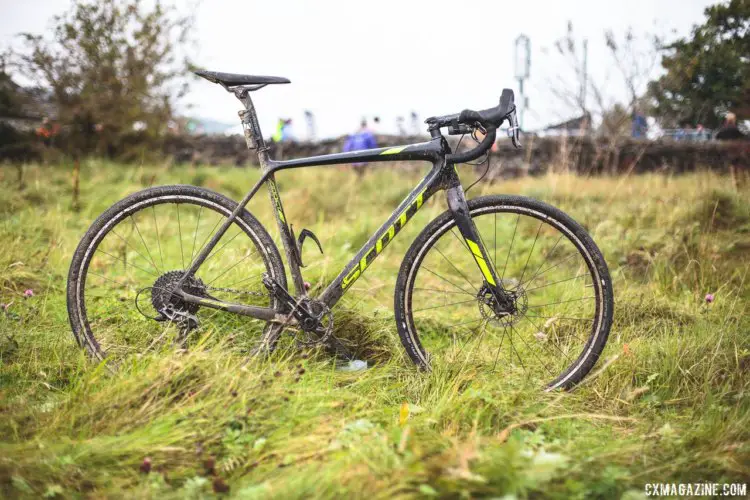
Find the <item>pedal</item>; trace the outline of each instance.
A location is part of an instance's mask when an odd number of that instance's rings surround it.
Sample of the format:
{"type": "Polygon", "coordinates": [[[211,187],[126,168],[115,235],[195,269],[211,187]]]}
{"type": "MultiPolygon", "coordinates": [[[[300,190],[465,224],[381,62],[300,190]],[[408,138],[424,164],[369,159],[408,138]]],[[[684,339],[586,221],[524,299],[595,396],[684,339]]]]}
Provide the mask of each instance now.
{"type": "Polygon", "coordinates": [[[324,254],[321,244],[317,237],[313,232],[308,229],[304,228],[301,232],[297,243],[299,259],[301,267],[306,267],[302,263],[301,257],[304,240],[309,237],[311,239],[315,242],[321,254],[324,254]]]}

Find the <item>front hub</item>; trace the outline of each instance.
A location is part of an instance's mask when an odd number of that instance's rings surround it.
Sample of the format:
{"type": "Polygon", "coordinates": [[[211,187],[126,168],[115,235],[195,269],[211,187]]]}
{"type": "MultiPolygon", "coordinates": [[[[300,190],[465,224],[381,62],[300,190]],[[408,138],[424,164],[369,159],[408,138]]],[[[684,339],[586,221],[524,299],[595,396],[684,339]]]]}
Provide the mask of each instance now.
{"type": "Polygon", "coordinates": [[[526,312],[528,305],[527,296],[524,289],[519,285],[512,288],[502,290],[503,295],[502,300],[498,298],[497,292],[485,284],[478,292],[477,297],[480,313],[485,320],[492,322],[504,327],[513,325],[519,321],[522,315],[526,312]]]}

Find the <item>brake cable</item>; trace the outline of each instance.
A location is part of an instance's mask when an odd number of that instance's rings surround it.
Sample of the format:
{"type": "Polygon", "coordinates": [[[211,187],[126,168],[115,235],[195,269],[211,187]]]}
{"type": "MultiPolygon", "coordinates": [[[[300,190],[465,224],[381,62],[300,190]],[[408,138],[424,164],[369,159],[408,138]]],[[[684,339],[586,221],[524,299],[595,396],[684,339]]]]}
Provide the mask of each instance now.
{"type": "MultiPolygon", "coordinates": [[[[465,193],[469,193],[467,192],[478,183],[485,178],[488,173],[490,165],[490,158],[491,148],[486,151],[484,158],[480,161],[476,162],[468,162],[467,165],[477,166],[481,165],[486,162],[486,167],[483,173],[471,184],[465,189],[465,193]]],[[[474,128],[471,134],[472,139],[473,139],[478,143],[482,142],[476,137],[477,128],[474,128]]],[[[486,134],[486,129],[482,131],[486,134]]],[[[460,140],[459,143],[460,146],[460,140]]]]}

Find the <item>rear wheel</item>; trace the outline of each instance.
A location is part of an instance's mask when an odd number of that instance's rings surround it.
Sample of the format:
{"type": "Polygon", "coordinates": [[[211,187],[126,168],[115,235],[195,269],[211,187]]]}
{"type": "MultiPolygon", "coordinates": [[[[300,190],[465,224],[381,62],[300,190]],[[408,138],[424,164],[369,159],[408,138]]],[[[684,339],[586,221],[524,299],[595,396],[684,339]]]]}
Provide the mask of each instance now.
{"type": "Polygon", "coordinates": [[[605,345],[612,321],[613,301],[612,285],[606,264],[594,242],[582,227],[558,209],[536,200],[515,196],[486,196],[468,201],[471,216],[504,287],[514,302],[514,314],[504,313],[498,308],[449,212],[445,212],[429,224],[417,238],[407,253],[400,270],[396,289],[395,310],[399,334],[409,356],[420,367],[427,368],[439,358],[448,363],[465,362],[480,368],[533,379],[547,388],[570,388],[581,380],[595,364],[605,345]]]}
{"type": "MultiPolygon", "coordinates": [[[[120,201],[103,213],[90,227],[75,252],[69,273],[67,293],[69,318],[76,340],[96,358],[117,362],[132,354],[144,354],[175,345],[184,345],[194,330],[232,341],[232,345],[250,350],[271,326],[262,321],[184,302],[171,291],[209,239],[237,206],[234,201],[208,190],[191,186],[165,186],[143,190],[120,201]]],[[[280,255],[269,234],[251,214],[243,209],[194,275],[183,284],[183,289],[193,295],[266,307],[278,306],[260,281],[265,272],[286,287],[286,279],[280,255]]]]}

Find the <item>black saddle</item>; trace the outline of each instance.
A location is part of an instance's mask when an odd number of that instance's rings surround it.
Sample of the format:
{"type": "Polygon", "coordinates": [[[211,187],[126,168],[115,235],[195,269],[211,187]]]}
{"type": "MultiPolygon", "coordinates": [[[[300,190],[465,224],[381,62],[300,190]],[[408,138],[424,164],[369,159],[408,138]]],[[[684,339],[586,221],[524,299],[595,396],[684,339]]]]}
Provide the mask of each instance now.
{"type": "Polygon", "coordinates": [[[290,83],[290,80],[282,77],[267,76],[247,75],[200,70],[194,73],[214,83],[219,83],[227,87],[234,87],[242,85],[259,85],[264,86],[270,84],[283,84],[290,83]]]}

